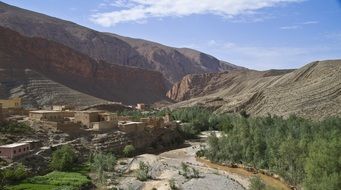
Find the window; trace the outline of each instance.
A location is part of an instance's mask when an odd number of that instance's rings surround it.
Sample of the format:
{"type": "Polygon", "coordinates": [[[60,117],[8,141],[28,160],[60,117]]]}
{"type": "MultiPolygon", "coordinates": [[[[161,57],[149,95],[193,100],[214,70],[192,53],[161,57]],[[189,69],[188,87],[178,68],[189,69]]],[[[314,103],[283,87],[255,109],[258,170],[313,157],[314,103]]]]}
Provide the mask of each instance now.
{"type": "Polygon", "coordinates": [[[21,151],[20,147],[18,152],[22,152],[21,151]]]}
{"type": "Polygon", "coordinates": [[[25,149],[27,148],[23,148],[23,151],[27,150],[25,149]]]}
{"type": "Polygon", "coordinates": [[[16,154],[16,150],[14,150],[13,153],[16,154]]]}

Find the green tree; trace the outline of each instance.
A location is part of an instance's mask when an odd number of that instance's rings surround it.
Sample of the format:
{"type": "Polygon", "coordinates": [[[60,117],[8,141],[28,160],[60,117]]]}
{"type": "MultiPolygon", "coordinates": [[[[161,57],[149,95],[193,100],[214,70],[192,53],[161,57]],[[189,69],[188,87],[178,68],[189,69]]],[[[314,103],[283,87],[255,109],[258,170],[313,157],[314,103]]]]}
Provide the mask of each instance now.
{"type": "Polygon", "coordinates": [[[5,185],[9,183],[13,183],[18,182],[21,180],[25,179],[27,177],[27,173],[24,165],[20,163],[12,167],[8,168],[5,169],[0,172],[0,187],[5,185]]]}
{"type": "Polygon", "coordinates": [[[321,189],[326,190],[335,190],[341,188],[341,172],[340,174],[341,168],[341,142],[340,137],[335,137],[332,141],[322,140],[317,141],[310,146],[309,155],[306,162],[305,167],[307,174],[304,185],[307,190],[317,190],[321,189]]]}
{"type": "Polygon", "coordinates": [[[50,163],[51,168],[58,171],[68,171],[72,170],[76,162],[76,155],[73,148],[72,147],[68,145],[64,145],[59,149],[53,152],[52,157],[52,159],[50,163]]]}
{"type": "Polygon", "coordinates": [[[93,160],[92,160],[90,165],[93,171],[95,171],[99,182],[102,183],[104,182],[106,175],[105,177],[105,172],[109,172],[113,170],[114,166],[116,165],[116,161],[117,161],[115,156],[111,154],[95,153],[93,156],[93,160]]]}

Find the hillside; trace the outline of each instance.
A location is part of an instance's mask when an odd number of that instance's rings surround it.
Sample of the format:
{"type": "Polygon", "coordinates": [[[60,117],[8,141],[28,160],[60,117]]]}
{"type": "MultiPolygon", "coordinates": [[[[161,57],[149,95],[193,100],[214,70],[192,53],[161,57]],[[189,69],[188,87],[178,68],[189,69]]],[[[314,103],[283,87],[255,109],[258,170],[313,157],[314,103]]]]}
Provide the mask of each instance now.
{"type": "Polygon", "coordinates": [[[40,107],[45,105],[62,104],[70,105],[75,106],[84,106],[102,103],[108,102],[79,92],[69,88],[63,85],[50,80],[36,72],[29,69],[20,70],[14,69],[0,69],[0,98],[22,97],[24,107],[40,107]]]}
{"type": "Polygon", "coordinates": [[[169,47],[163,45],[148,41],[124,37],[113,34],[98,32],[88,28],[73,23],[30,11],[22,9],[0,2],[0,26],[6,27],[18,32],[23,35],[31,37],[39,37],[60,43],[89,56],[95,60],[102,60],[108,63],[134,67],[161,72],[168,82],[167,87],[180,80],[184,76],[188,74],[211,72],[216,72],[218,71],[240,69],[240,67],[221,61],[211,56],[194,50],[186,49],[180,49],[169,47]]]}
{"type": "Polygon", "coordinates": [[[331,60],[327,61],[320,61],[311,63],[295,71],[240,71],[235,71],[213,74],[191,75],[184,77],[182,81],[174,85],[172,89],[167,94],[168,97],[177,101],[182,101],[171,107],[180,107],[192,105],[200,105],[213,108],[220,112],[238,112],[243,110],[252,115],[267,115],[268,113],[283,116],[288,116],[291,114],[296,114],[304,117],[317,119],[335,115],[341,115],[341,60],[331,60]]]}
{"type": "MultiPolygon", "coordinates": [[[[0,68],[11,73],[13,69],[22,71],[26,69],[30,69],[42,75],[50,80],[54,81],[82,93],[102,99],[130,104],[141,102],[151,103],[157,101],[166,99],[165,95],[165,81],[161,74],[157,72],[109,64],[102,61],[96,61],[85,55],[75,51],[63,45],[40,38],[30,38],[19,35],[18,33],[0,26],[0,68]]],[[[17,75],[10,73],[6,73],[15,81],[23,77],[19,74],[17,75]]],[[[34,96],[41,96],[46,92],[40,92],[34,96]]],[[[50,90],[58,90],[52,88],[50,90]]]]}

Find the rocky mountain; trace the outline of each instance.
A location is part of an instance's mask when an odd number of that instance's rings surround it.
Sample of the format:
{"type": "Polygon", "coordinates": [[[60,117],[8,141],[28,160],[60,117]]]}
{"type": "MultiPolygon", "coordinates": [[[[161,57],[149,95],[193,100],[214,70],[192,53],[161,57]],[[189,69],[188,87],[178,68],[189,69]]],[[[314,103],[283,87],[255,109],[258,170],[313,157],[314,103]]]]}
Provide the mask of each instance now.
{"type": "MultiPolygon", "coordinates": [[[[25,71],[25,69],[30,69],[51,80],[61,84],[79,92],[102,99],[130,104],[141,102],[151,103],[157,101],[165,99],[165,80],[159,72],[145,70],[137,68],[133,68],[107,63],[103,61],[97,61],[89,57],[61,44],[41,38],[33,37],[31,38],[23,36],[16,32],[0,26],[0,68],[5,72],[16,72],[7,74],[11,79],[5,79],[3,83],[12,80],[19,80],[22,76],[17,70],[25,71]]],[[[58,88],[54,89],[51,85],[51,91],[58,91],[58,88]]],[[[39,92],[39,98],[46,92],[39,92]]],[[[36,100],[38,102],[44,100],[36,100]]]]}
{"type": "Polygon", "coordinates": [[[188,74],[212,72],[219,72],[217,71],[240,69],[240,67],[219,60],[211,56],[194,50],[186,49],[180,49],[169,47],[159,44],[143,40],[124,37],[112,34],[98,32],[71,22],[62,20],[19,8],[0,2],[0,26],[6,27],[18,32],[23,35],[31,37],[40,37],[60,43],[89,56],[95,60],[102,60],[107,63],[134,67],[161,72],[168,81],[168,86],[180,80],[184,76],[188,74]]]}
{"type": "Polygon", "coordinates": [[[214,108],[218,112],[239,112],[243,110],[252,115],[267,115],[268,113],[283,116],[288,116],[291,114],[296,114],[308,118],[318,119],[335,115],[341,115],[341,60],[329,60],[327,61],[319,61],[311,63],[299,69],[293,71],[289,70],[280,71],[276,70],[264,71],[234,71],[211,74],[189,75],[183,78],[183,80],[173,86],[173,87],[167,94],[168,97],[177,101],[182,101],[171,107],[180,107],[192,105],[199,105],[214,108]]]}
{"type": "Polygon", "coordinates": [[[22,97],[24,107],[38,107],[46,105],[61,104],[72,105],[77,107],[80,106],[94,105],[95,104],[106,103],[107,101],[82,93],[81,93],[49,79],[36,72],[29,69],[21,69],[9,68],[5,69],[1,68],[0,71],[0,98],[22,97]]]}

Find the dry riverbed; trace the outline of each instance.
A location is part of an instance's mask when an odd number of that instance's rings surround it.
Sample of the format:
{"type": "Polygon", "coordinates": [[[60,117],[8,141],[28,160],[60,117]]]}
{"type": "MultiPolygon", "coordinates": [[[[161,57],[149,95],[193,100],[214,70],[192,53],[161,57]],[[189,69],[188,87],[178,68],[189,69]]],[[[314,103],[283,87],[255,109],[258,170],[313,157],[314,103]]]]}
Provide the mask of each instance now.
{"type": "MultiPolygon", "coordinates": [[[[230,169],[230,168],[213,164],[207,161],[196,158],[196,152],[205,144],[202,142],[196,142],[190,141],[188,147],[164,152],[158,155],[150,154],[146,154],[140,155],[132,159],[120,160],[127,163],[125,175],[119,181],[119,187],[123,189],[135,189],[150,190],[154,188],[161,190],[170,190],[170,181],[172,180],[179,189],[190,190],[243,190],[248,188],[249,184],[249,180],[252,175],[251,173],[241,169],[235,169],[236,171],[230,169]],[[151,179],[144,182],[138,181],[133,173],[139,168],[139,164],[141,161],[149,164],[151,169],[151,179]],[[182,170],[181,164],[184,163],[190,167],[199,171],[199,178],[186,178],[180,174],[182,170]]],[[[279,181],[266,176],[261,176],[262,179],[269,185],[286,190],[289,189],[279,181]]],[[[206,138],[208,133],[204,133],[201,138],[202,140],[206,138]]]]}

